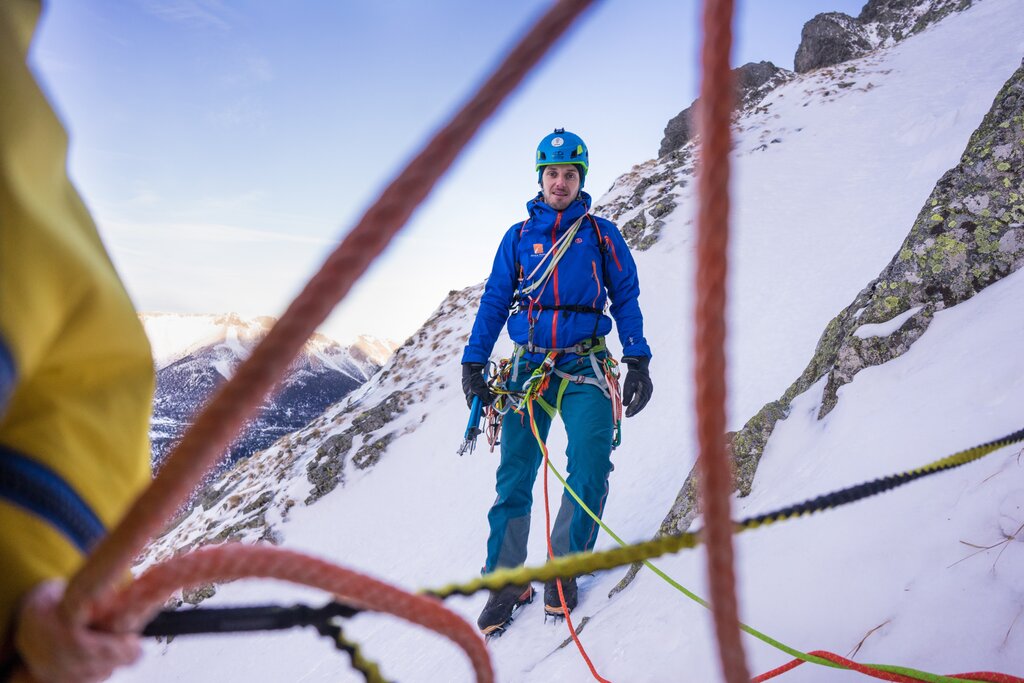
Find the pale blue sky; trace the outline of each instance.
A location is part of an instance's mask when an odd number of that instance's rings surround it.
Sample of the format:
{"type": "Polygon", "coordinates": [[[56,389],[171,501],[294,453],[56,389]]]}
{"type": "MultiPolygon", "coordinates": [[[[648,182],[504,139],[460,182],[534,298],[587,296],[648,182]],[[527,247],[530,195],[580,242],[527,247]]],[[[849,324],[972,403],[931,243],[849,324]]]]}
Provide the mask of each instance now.
{"type": "MultiPolygon", "coordinates": [[[[379,191],[485,75],[547,3],[536,0],[496,2],[385,0],[377,2],[251,0],[53,0],[47,4],[31,60],[71,135],[70,169],[140,310],[278,315],[379,191]]],[[[484,279],[501,234],[524,215],[523,205],[538,189],[532,163],[536,142],[557,125],[581,134],[590,147],[592,164],[586,187],[597,199],[629,167],[656,156],[666,121],[692,102],[697,90],[697,26],[699,3],[694,0],[607,0],[596,4],[478,136],[396,242],[330,321],[326,331],[343,338],[364,332],[401,340],[414,332],[447,292],[484,279]]],[[[767,60],[790,69],[803,23],[820,11],[860,12],[862,0],[749,0],[740,3],[733,63],[767,60]]]]}

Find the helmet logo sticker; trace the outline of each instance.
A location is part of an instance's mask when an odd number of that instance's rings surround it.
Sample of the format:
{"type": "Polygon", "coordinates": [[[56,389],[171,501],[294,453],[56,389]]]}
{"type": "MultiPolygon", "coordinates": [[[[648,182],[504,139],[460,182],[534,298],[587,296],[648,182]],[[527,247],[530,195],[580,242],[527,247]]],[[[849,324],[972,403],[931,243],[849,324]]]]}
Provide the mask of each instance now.
{"type": "Polygon", "coordinates": [[[551,146],[556,148],[562,146],[564,143],[564,139],[560,137],[556,137],[551,140],[551,146]]]}

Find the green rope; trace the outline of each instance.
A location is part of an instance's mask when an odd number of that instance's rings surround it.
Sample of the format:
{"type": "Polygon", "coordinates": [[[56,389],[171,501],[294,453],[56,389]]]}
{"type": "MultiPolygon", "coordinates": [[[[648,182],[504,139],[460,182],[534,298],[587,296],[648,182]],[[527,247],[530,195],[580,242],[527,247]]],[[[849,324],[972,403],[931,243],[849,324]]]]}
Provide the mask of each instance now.
{"type": "MultiPolygon", "coordinates": [[[[803,652],[785,644],[740,621],[740,629],[746,633],[777,649],[806,662],[846,670],[845,666],[820,657],[803,652]]],[[[610,536],[621,546],[626,547],[626,543],[617,535],[589,508],[569,485],[567,481],[549,459],[548,464],[550,470],[559,480],[565,489],[583,510],[610,536]]],[[[864,664],[869,667],[909,676],[936,683],[962,683],[961,679],[952,678],[904,667],[888,665],[864,664]]],[[[648,560],[642,560],[645,566],[674,588],[704,608],[710,609],[710,603],[675,580],[648,560]]]]}
{"type": "MultiPolygon", "coordinates": [[[[707,608],[710,604],[656,567],[649,559],[695,547],[701,542],[700,531],[659,537],[648,541],[629,545],[610,529],[579,497],[549,459],[548,465],[570,495],[591,518],[619,544],[620,548],[597,552],[576,553],[555,558],[540,566],[501,569],[462,584],[450,584],[439,589],[423,592],[442,599],[455,595],[471,595],[482,590],[498,590],[509,585],[576,576],[641,562],[661,578],[692,600],[707,608]]],[[[925,476],[973,462],[1008,445],[1024,441],[1024,428],[1005,437],[961,451],[913,470],[857,485],[772,512],[745,519],[736,524],[736,533],[830,509],[887,491],[925,476]]],[[[792,648],[742,623],[741,630],[769,645],[803,661],[833,668],[846,669],[842,665],[792,648]]],[[[934,683],[959,683],[958,679],[898,666],[868,664],[872,668],[913,677],[934,683]]]]}

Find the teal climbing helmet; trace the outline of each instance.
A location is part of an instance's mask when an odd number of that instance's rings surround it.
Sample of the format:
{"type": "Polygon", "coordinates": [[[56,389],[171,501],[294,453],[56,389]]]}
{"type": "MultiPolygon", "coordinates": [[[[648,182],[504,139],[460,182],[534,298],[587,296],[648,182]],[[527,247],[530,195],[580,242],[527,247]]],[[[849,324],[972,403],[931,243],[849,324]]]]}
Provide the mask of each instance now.
{"type": "Polygon", "coordinates": [[[559,164],[573,164],[579,166],[581,177],[581,187],[588,171],[589,163],[588,149],[582,138],[572,132],[568,132],[561,128],[556,128],[553,133],[544,137],[537,147],[535,168],[538,172],[538,182],[541,179],[542,167],[559,164]]]}

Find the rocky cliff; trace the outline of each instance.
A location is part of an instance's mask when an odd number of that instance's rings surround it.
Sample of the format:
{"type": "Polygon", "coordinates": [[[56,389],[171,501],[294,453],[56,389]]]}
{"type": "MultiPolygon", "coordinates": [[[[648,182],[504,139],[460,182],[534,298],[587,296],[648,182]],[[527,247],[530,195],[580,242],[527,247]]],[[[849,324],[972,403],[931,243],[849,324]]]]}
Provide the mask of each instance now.
{"type": "MultiPolygon", "coordinates": [[[[876,49],[890,46],[933,25],[951,14],[969,8],[975,0],[869,0],[857,17],[838,12],[820,13],[805,24],[794,60],[794,71],[798,74],[825,67],[837,65],[864,55],[876,49]]],[[[792,79],[795,73],[763,61],[744,65],[732,71],[737,93],[737,110],[742,113],[757,105],[767,93],[792,79]]],[[[683,148],[696,132],[696,114],[699,99],[668,121],[658,153],[659,159],[683,148]]]]}
{"type": "MultiPolygon", "coordinates": [[[[997,95],[989,112],[971,137],[958,164],[943,175],[924,204],[901,247],[886,267],[828,324],[807,367],[778,400],[766,404],[737,432],[725,436],[734,462],[735,484],[740,496],[749,494],[762,453],[777,423],[788,416],[792,400],[826,377],[826,382],[817,415],[820,420],[840,401],[840,389],[862,370],[902,356],[927,329],[935,312],[966,301],[986,287],[1024,267],[1024,181],[1019,171],[1024,168],[1024,62],[997,95]]],[[[657,533],[672,534],[687,530],[699,512],[696,468],[685,481],[657,533]]],[[[634,567],[615,590],[627,586],[640,567],[634,567]]]]}
{"type": "Polygon", "coordinates": [[[880,47],[888,47],[931,26],[952,13],[964,10],[971,6],[975,0],[870,0],[856,18],[837,12],[819,14],[805,24],[794,60],[794,69],[799,74],[815,69],[838,64],[861,56],[880,47]]]}

